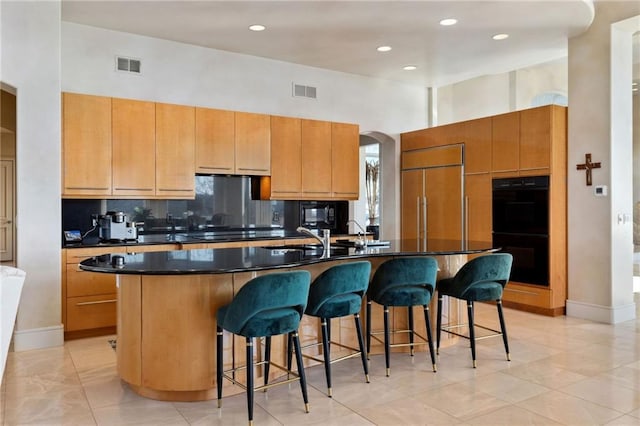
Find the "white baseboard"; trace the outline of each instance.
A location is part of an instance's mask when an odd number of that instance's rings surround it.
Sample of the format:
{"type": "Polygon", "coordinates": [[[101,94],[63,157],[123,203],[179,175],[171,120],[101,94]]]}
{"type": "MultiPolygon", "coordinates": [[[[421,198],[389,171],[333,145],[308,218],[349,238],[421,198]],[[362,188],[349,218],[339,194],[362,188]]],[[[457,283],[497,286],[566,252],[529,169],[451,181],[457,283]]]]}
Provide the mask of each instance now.
{"type": "Polygon", "coordinates": [[[38,349],[60,346],[64,345],[64,328],[62,324],[61,325],[39,328],[14,331],[13,342],[13,350],[17,352],[38,349]]]}
{"type": "Polygon", "coordinates": [[[602,323],[615,324],[626,321],[632,320],[636,318],[636,304],[634,303],[615,307],[598,305],[575,301],[567,300],[566,307],[566,316],[580,318],[602,323]]]}

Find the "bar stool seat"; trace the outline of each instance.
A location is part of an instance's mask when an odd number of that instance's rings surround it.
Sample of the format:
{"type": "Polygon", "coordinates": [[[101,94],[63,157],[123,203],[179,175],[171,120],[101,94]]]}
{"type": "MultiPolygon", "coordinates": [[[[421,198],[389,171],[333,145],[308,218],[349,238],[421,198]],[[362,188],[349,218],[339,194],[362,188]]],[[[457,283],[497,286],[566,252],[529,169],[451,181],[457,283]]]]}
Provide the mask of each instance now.
{"type": "MultiPolygon", "coordinates": [[[[366,357],[359,313],[362,305],[362,300],[369,284],[371,265],[369,261],[357,261],[336,265],[326,270],[314,280],[311,286],[305,314],[311,316],[321,318],[323,355],[321,359],[310,355],[302,355],[324,364],[328,391],[328,396],[332,398],[331,364],[339,361],[361,355],[366,382],[369,382],[367,357],[366,357]],[[341,343],[331,341],[331,319],[348,316],[349,314],[354,316],[355,325],[359,348],[354,348],[341,343]],[[331,345],[335,345],[347,349],[349,353],[338,358],[331,359],[331,345]]],[[[304,347],[316,346],[320,344],[312,344],[304,347]]],[[[289,365],[291,358],[289,353],[289,365]]]]}
{"type": "Polygon", "coordinates": [[[507,334],[502,307],[502,300],[503,289],[509,280],[513,259],[510,253],[497,253],[477,257],[468,261],[452,278],[446,278],[438,281],[437,285],[438,297],[437,336],[437,351],[439,351],[441,335],[441,330],[470,340],[473,368],[476,368],[476,340],[489,337],[502,336],[507,359],[510,362],[510,357],[507,334]],[[444,295],[467,301],[468,324],[451,324],[446,326],[442,326],[443,307],[442,309],[444,295]],[[496,301],[498,315],[501,329],[497,330],[474,323],[474,305],[475,301],[496,301]],[[476,337],[475,328],[481,328],[492,333],[481,337],[476,337]],[[467,336],[454,330],[468,325],[469,332],[467,336]]]}
{"type": "Polygon", "coordinates": [[[376,271],[371,281],[367,294],[367,352],[370,353],[371,343],[371,338],[384,342],[385,352],[386,373],[389,377],[390,369],[390,351],[391,347],[410,346],[412,356],[416,344],[428,344],[431,358],[433,371],[436,372],[436,363],[432,337],[429,309],[429,304],[434,292],[438,268],[437,262],[433,257],[425,256],[395,258],[385,261],[376,271]],[[408,313],[408,330],[391,329],[389,318],[389,307],[407,307],[408,313]],[[382,305],[384,310],[384,332],[373,331],[371,327],[371,316],[372,302],[382,305]],[[422,306],[424,312],[427,337],[415,332],[413,317],[413,306],[422,306]],[[409,343],[391,343],[391,336],[399,333],[405,333],[409,335],[409,343]],[[375,336],[380,334],[384,334],[383,341],[375,336]],[[413,337],[417,337],[422,341],[416,343],[413,337]]]}
{"type": "Polygon", "coordinates": [[[299,380],[306,411],[309,411],[307,390],[298,334],[298,327],[306,306],[310,283],[310,273],[306,271],[293,271],[287,272],[273,273],[256,277],[245,284],[238,292],[230,304],[219,308],[216,315],[217,323],[217,386],[218,408],[222,403],[222,380],[227,379],[245,389],[247,393],[248,414],[249,424],[253,423],[254,390],[299,380]],[[223,371],[223,330],[246,338],[246,365],[223,371]],[[295,348],[297,367],[297,373],[273,363],[270,358],[271,336],[286,334],[295,348]],[[265,337],[265,361],[253,362],[253,341],[255,337],[265,337]],[[287,373],[287,379],[268,384],[269,366],[277,367],[287,373]],[[254,382],[254,365],[264,365],[264,385],[255,387],[254,382]],[[246,369],[246,385],[236,381],[236,372],[240,369],[246,369]]]}

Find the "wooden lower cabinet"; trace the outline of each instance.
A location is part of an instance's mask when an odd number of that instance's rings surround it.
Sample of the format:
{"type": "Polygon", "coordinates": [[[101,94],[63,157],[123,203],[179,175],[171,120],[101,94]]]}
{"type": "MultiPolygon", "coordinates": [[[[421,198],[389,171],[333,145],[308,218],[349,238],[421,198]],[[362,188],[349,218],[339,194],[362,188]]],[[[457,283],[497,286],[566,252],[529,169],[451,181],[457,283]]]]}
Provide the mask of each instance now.
{"type": "MultiPolygon", "coordinates": [[[[79,268],[79,263],[86,258],[108,253],[124,253],[131,247],[99,247],[66,249],[62,249],[62,318],[65,340],[101,335],[116,334],[116,313],[117,299],[116,276],[112,274],[106,274],[84,271],[79,268]]],[[[136,252],[170,250],[177,249],[179,245],[165,244],[159,245],[143,245],[134,247],[136,252]]]]}

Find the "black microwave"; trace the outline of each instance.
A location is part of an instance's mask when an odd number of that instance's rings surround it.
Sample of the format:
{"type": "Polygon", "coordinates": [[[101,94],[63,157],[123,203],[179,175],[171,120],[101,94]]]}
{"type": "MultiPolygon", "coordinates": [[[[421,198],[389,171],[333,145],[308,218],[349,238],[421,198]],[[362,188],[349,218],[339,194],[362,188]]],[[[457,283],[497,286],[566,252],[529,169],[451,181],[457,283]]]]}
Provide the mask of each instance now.
{"type": "Polygon", "coordinates": [[[300,225],[312,229],[329,229],[334,233],[343,233],[347,231],[348,211],[348,202],[344,201],[308,201],[300,203],[300,225]]]}

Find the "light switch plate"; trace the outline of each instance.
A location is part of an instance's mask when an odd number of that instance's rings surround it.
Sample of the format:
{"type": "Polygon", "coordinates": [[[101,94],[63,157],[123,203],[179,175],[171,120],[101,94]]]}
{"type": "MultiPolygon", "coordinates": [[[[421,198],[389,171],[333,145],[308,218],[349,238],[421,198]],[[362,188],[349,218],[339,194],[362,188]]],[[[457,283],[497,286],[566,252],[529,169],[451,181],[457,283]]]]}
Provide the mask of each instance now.
{"type": "Polygon", "coordinates": [[[607,196],[607,186],[605,185],[598,185],[594,187],[594,195],[596,196],[603,197],[607,196]]]}

